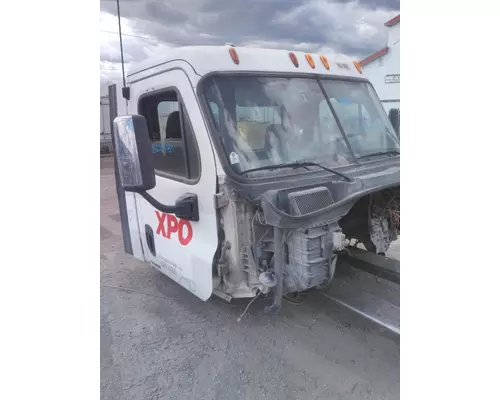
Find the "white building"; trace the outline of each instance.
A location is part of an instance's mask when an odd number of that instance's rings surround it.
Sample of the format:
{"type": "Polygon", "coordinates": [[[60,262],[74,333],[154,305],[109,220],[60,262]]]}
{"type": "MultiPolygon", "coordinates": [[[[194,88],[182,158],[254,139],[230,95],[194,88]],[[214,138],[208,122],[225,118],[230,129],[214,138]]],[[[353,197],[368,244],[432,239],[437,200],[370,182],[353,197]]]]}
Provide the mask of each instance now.
{"type": "Polygon", "coordinates": [[[385,23],[388,31],[388,45],[360,61],[363,70],[363,74],[372,82],[387,112],[393,109],[399,110],[400,106],[400,14],[385,23]]]}

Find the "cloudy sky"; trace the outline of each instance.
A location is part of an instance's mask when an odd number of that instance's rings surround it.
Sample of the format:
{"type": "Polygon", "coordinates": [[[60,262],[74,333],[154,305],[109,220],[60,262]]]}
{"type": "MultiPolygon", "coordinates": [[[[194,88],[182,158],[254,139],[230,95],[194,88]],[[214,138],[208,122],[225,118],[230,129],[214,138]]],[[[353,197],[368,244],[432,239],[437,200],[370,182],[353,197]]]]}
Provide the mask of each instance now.
{"type": "MultiPolygon", "coordinates": [[[[241,45],[298,50],[341,53],[360,59],[385,46],[386,42],[385,22],[399,13],[400,0],[185,0],[120,0],[125,65],[168,50],[172,47],[188,45],[222,45],[228,42],[241,45]]],[[[101,0],[100,33],[101,84],[120,78],[121,73],[116,0],[101,0]]]]}

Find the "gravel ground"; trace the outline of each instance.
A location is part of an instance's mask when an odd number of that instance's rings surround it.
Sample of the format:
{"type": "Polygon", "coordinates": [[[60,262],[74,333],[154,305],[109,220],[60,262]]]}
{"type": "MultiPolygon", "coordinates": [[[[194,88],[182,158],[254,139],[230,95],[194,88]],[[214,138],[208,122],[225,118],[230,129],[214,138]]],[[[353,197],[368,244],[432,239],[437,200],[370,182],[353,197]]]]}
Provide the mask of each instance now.
{"type": "MultiPolygon", "coordinates": [[[[280,316],[267,316],[262,313],[266,300],[256,301],[247,315],[240,323],[235,322],[247,303],[228,305],[216,299],[203,302],[151,267],[124,254],[123,249],[111,157],[101,157],[101,399],[117,400],[190,399],[222,400],[285,399],[329,400],[352,399],[399,399],[399,340],[356,316],[340,308],[319,294],[311,293],[302,305],[285,304],[280,316]]],[[[393,253],[399,258],[399,243],[393,253]]]]}

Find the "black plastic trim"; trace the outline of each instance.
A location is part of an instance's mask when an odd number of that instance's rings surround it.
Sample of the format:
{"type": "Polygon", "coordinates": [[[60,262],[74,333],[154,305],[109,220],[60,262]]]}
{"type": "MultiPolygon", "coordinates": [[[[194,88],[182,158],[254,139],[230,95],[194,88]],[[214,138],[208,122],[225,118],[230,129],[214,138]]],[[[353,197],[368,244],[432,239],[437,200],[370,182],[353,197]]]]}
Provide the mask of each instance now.
{"type": "Polygon", "coordinates": [[[146,192],[141,192],[137,194],[139,194],[150,204],[156,209],[162,212],[169,214],[175,214],[178,218],[196,222],[199,221],[199,216],[198,199],[196,194],[187,194],[178,199],[176,203],[180,202],[184,204],[169,205],[165,205],[159,202],[154,198],[146,192]]]}
{"type": "Polygon", "coordinates": [[[155,243],[154,238],[154,233],[152,227],[149,225],[145,225],[145,235],[148,249],[153,256],[156,257],[155,243]]]}
{"type": "Polygon", "coordinates": [[[274,180],[256,183],[241,183],[228,179],[229,190],[233,190],[240,196],[251,202],[260,203],[261,199],[261,195],[268,191],[283,190],[302,188],[308,188],[319,185],[334,185],[335,189],[333,189],[339,199],[351,193],[357,192],[364,187],[390,182],[395,183],[400,180],[388,178],[388,175],[393,175],[392,171],[384,172],[384,170],[391,170],[394,168],[399,168],[399,155],[386,158],[379,158],[375,160],[371,160],[361,164],[353,165],[345,172],[355,179],[355,182],[346,182],[341,178],[321,170],[316,174],[289,175],[285,177],[281,176],[276,176],[274,180]],[[373,178],[365,178],[366,175],[374,175],[378,176],[373,178]]]}

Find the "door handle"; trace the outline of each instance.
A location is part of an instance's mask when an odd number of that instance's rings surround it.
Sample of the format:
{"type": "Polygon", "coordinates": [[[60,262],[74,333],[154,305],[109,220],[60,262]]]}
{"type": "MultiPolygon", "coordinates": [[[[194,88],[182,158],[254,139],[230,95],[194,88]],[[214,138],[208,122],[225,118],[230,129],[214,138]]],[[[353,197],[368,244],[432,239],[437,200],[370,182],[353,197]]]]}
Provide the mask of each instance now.
{"type": "Polygon", "coordinates": [[[191,221],[199,222],[199,212],[197,195],[195,194],[188,193],[182,196],[176,200],[175,205],[165,205],[159,202],[151,196],[146,192],[139,192],[140,195],[149,203],[158,210],[162,212],[175,215],[180,219],[191,221]]]}

